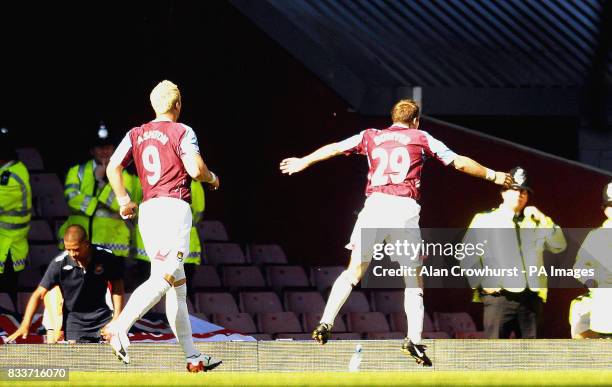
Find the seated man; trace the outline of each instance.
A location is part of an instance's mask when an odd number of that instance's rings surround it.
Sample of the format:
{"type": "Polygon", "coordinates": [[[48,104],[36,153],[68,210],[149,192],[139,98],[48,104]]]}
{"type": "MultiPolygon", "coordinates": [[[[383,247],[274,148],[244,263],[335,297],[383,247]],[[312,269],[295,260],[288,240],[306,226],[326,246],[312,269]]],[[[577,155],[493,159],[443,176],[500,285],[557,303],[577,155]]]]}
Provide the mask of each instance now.
{"type": "Polygon", "coordinates": [[[26,339],[35,312],[39,303],[54,286],[58,285],[64,298],[63,309],[65,336],[69,342],[100,342],[100,330],[120,314],[123,303],[124,291],[121,268],[121,261],[108,250],[89,243],[85,229],[78,225],[71,225],[66,230],[64,236],[64,243],[66,251],[51,261],[39,286],[33,293],[28,302],[21,325],[8,339],[9,343],[19,337],[26,339]],[[109,282],[111,286],[114,315],[106,302],[106,294],[109,282]]]}

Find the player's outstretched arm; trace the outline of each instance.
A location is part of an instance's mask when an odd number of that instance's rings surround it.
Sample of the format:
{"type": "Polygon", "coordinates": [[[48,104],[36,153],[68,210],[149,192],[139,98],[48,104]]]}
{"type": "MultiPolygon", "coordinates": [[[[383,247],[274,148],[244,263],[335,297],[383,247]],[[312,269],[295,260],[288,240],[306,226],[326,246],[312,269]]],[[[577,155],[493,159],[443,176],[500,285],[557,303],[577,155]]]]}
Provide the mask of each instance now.
{"type": "Polygon", "coordinates": [[[508,188],[512,183],[512,178],[509,173],[501,172],[497,172],[483,166],[474,160],[464,156],[458,155],[457,156],[452,163],[456,170],[460,171],[469,175],[485,179],[493,182],[498,185],[501,185],[508,188]]]}
{"type": "Polygon", "coordinates": [[[343,153],[343,151],[338,146],[336,142],[322,147],[310,154],[301,158],[287,158],[281,161],[280,166],[281,173],[292,175],[291,174],[299,172],[305,169],[311,165],[324,160],[334,157],[343,153]]]}
{"type": "Polygon", "coordinates": [[[220,184],[218,176],[209,170],[203,159],[199,153],[191,152],[193,153],[188,153],[182,156],[182,161],[186,171],[190,175],[192,179],[209,184],[214,191],[219,188],[220,184]]]}
{"type": "Polygon", "coordinates": [[[47,289],[41,286],[39,286],[32,294],[28,302],[24,315],[22,322],[17,330],[10,335],[6,341],[10,342],[14,341],[16,338],[20,337],[23,339],[27,338],[32,319],[38,307],[40,300],[44,298],[47,293],[47,289]]]}

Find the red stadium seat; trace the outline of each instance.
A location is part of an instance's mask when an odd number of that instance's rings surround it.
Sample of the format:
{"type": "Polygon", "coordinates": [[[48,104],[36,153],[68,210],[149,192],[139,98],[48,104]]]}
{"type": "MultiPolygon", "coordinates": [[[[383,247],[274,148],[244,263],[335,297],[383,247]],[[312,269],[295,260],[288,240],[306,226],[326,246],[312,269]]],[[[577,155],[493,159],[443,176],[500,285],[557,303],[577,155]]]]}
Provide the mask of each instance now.
{"type": "Polygon", "coordinates": [[[255,266],[224,266],[222,269],[223,284],[227,287],[237,288],[244,287],[265,287],[266,284],[259,268],[255,266]]]}
{"type": "MultiPolygon", "coordinates": [[[[323,310],[317,313],[306,313],[302,314],[301,319],[303,325],[306,332],[312,332],[320,322],[322,316],[323,310]]],[[[332,331],[335,333],[338,332],[346,332],[347,330],[344,321],[339,314],[335,319],[332,331]]]]}
{"type": "Polygon", "coordinates": [[[194,274],[192,279],[194,288],[221,287],[221,281],[214,266],[208,265],[196,265],[195,268],[194,274]]]}
{"type": "Polygon", "coordinates": [[[301,266],[266,266],[266,275],[268,282],[268,284],[278,290],[288,287],[307,287],[311,286],[304,270],[301,266]]]}
{"type": "Polygon", "coordinates": [[[239,245],[234,243],[206,243],[203,250],[205,253],[205,262],[213,265],[234,264],[245,264],[246,260],[242,251],[239,245]]]}
{"type": "MultiPolygon", "coordinates": [[[[394,312],[389,315],[390,324],[393,331],[407,332],[407,318],[405,312],[394,312]]],[[[437,329],[429,316],[426,311],[424,315],[423,328],[424,331],[436,331],[437,329]]]]}
{"type": "Polygon", "coordinates": [[[384,314],[380,312],[352,312],[347,314],[347,327],[350,332],[364,333],[369,332],[390,332],[389,325],[384,314]]]}
{"type": "Polygon", "coordinates": [[[401,332],[370,332],[366,334],[366,339],[377,340],[395,340],[400,339],[400,340],[405,338],[406,334],[401,332]]]}
{"type": "Polygon", "coordinates": [[[32,195],[35,197],[41,197],[51,195],[58,195],[63,198],[63,193],[64,189],[63,185],[57,175],[53,173],[31,173],[30,176],[30,182],[32,190],[32,195]]]}
{"type": "Polygon", "coordinates": [[[302,333],[303,331],[300,323],[294,312],[270,312],[268,313],[261,313],[257,314],[257,320],[259,331],[263,333],[275,334],[283,332],[298,333],[302,333]]]}
{"type": "Polygon", "coordinates": [[[9,311],[16,312],[16,307],[14,306],[10,297],[7,293],[0,293],[0,308],[4,309],[9,311]]]}
{"type": "Polygon", "coordinates": [[[254,314],[261,313],[283,312],[283,307],[276,293],[272,292],[239,292],[239,298],[240,308],[242,312],[254,314]]]}
{"type": "Polygon", "coordinates": [[[58,248],[57,244],[48,244],[44,245],[31,245],[29,248],[29,263],[32,268],[38,269],[42,268],[46,268],[51,261],[62,253],[58,248]]]}
{"type": "Polygon", "coordinates": [[[446,313],[434,312],[434,319],[440,331],[444,331],[448,333],[453,337],[458,332],[477,332],[476,326],[473,320],[469,314],[465,312],[451,313],[446,313]]]}
{"type": "Polygon", "coordinates": [[[371,296],[372,307],[374,311],[383,312],[381,313],[387,314],[397,312],[404,312],[404,290],[395,290],[393,291],[377,291],[372,293],[371,296]]]}
{"type": "Polygon", "coordinates": [[[42,217],[49,219],[61,217],[64,218],[69,216],[70,212],[69,208],[64,199],[63,194],[59,193],[53,193],[46,196],[38,197],[35,201],[37,209],[37,213],[42,217]]]}
{"type": "Polygon", "coordinates": [[[285,293],[285,306],[286,310],[298,313],[321,312],[325,309],[325,303],[320,293],[315,291],[305,292],[290,291],[285,293]]]}
{"type": "MultiPolygon", "coordinates": [[[[17,311],[18,313],[22,314],[24,313],[28,302],[32,294],[31,292],[18,292],[17,297],[17,311]]],[[[36,311],[36,313],[42,313],[44,310],[44,304],[41,300],[36,311]]]]}
{"type": "Polygon", "coordinates": [[[225,226],[220,221],[210,220],[205,220],[200,222],[197,226],[198,234],[203,242],[212,241],[225,242],[229,240],[229,238],[225,226]]]}
{"type": "Polygon", "coordinates": [[[218,313],[225,313],[229,314],[234,313],[239,313],[238,307],[234,299],[230,293],[224,293],[209,292],[205,293],[196,293],[196,310],[201,313],[211,314],[218,313]]]}
{"type": "Polygon", "coordinates": [[[43,275],[42,268],[38,267],[33,267],[29,264],[24,270],[20,272],[18,279],[18,286],[20,290],[25,290],[30,291],[36,289],[40,283],[43,275]]]}
{"type": "Polygon", "coordinates": [[[225,328],[237,331],[241,333],[256,333],[257,329],[253,320],[249,313],[235,313],[231,314],[217,313],[213,315],[212,322],[225,328]]]}
{"type": "Polygon", "coordinates": [[[343,314],[351,312],[360,312],[364,313],[366,312],[370,312],[370,308],[369,303],[366,296],[363,292],[359,291],[352,291],[346,302],[340,310],[340,314],[343,314]]]}
{"type": "Polygon", "coordinates": [[[31,220],[30,225],[30,229],[28,235],[28,240],[36,242],[54,242],[56,239],[49,224],[46,220],[39,219],[37,220],[31,220]]]}
{"type": "Polygon", "coordinates": [[[319,291],[322,292],[326,291],[330,287],[331,287],[341,272],[345,270],[345,267],[341,266],[325,266],[321,267],[311,267],[311,280],[313,281],[313,285],[316,286],[319,291]]]}
{"type": "Polygon", "coordinates": [[[485,339],[487,338],[484,331],[476,331],[474,332],[455,332],[455,338],[460,339],[485,339]]]}
{"type": "Polygon", "coordinates": [[[30,172],[35,171],[40,171],[44,170],[44,166],[42,158],[39,152],[36,148],[25,147],[15,149],[19,160],[22,161],[30,172]]]}
{"type": "Polygon", "coordinates": [[[248,252],[251,262],[258,265],[265,264],[287,264],[287,258],[281,246],[274,244],[257,244],[253,245],[249,245],[248,252]]]}
{"type": "Polygon", "coordinates": [[[424,331],[422,334],[422,338],[427,339],[451,339],[450,335],[446,332],[424,331]]]}

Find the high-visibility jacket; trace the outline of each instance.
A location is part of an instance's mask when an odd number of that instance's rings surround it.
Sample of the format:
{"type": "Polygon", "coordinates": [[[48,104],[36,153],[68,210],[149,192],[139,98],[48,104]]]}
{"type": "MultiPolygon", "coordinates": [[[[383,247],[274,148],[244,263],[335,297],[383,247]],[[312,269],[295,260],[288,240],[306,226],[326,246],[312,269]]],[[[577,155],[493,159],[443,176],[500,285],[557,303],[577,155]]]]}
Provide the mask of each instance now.
{"type": "Polygon", "coordinates": [[[24,164],[19,161],[11,161],[0,167],[0,274],[4,273],[5,263],[10,252],[14,271],[24,270],[29,248],[27,238],[30,226],[32,197],[29,174],[24,164]]]}
{"type": "MultiPolygon", "coordinates": [[[[72,213],[59,230],[60,249],[63,249],[63,237],[65,230],[69,225],[78,224],[84,227],[88,234],[90,242],[104,247],[112,251],[114,255],[128,257],[130,249],[130,229],[125,221],[119,215],[119,205],[110,184],[106,183],[103,187],[99,188],[94,172],[95,170],[94,159],[85,163],[74,166],[69,170],[65,180],[64,195],[68,205],[72,213]]],[[[128,172],[123,170],[123,179],[126,190],[131,194],[134,190],[134,183],[135,177],[128,172]]]]}
{"type": "Polygon", "coordinates": [[[594,272],[592,276],[581,276],[577,279],[586,284],[588,280],[593,280],[597,282],[597,287],[589,289],[590,329],[596,332],[608,334],[612,334],[612,220],[608,219],[603,223],[602,227],[592,230],[586,237],[577,254],[576,261],[574,265],[574,269],[590,269],[594,272]]]}
{"type": "MultiPolygon", "coordinates": [[[[186,264],[195,264],[199,265],[201,262],[202,248],[196,226],[201,221],[205,206],[205,197],[203,188],[201,183],[193,180],[190,187],[191,191],[191,196],[192,226],[190,234],[190,252],[183,262],[186,264]]],[[[138,226],[137,228],[136,226],[133,241],[133,257],[145,261],[150,261],[144,248],[144,244],[140,235],[138,226]]]]}
{"type": "MultiPolygon", "coordinates": [[[[540,224],[529,218],[515,218],[513,212],[501,207],[487,212],[479,213],[475,215],[463,240],[464,244],[471,244],[484,243],[483,255],[474,254],[466,256],[461,262],[461,267],[468,269],[476,269],[486,267],[493,269],[501,269],[518,268],[520,274],[516,276],[506,275],[480,277],[476,276],[468,278],[471,286],[476,289],[482,288],[486,291],[492,291],[504,289],[511,292],[521,292],[527,288],[537,293],[545,303],[547,297],[548,283],[546,274],[529,275],[529,267],[540,267],[544,265],[543,254],[545,250],[556,254],[565,250],[567,244],[561,228],[554,223],[549,216],[540,224]]],[[[477,291],[473,301],[480,301],[477,291]]]]}

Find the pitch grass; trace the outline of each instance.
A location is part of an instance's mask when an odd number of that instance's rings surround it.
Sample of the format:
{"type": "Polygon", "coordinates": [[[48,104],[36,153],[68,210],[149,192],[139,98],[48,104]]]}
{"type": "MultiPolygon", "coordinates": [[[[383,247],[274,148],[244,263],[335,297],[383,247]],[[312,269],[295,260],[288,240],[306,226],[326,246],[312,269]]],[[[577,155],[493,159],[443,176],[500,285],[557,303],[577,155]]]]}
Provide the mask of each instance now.
{"type": "Polygon", "coordinates": [[[508,386],[604,386],[612,385],[612,371],[589,370],[585,371],[488,371],[484,372],[474,371],[396,372],[360,372],[356,373],[334,372],[306,373],[273,373],[213,372],[202,374],[172,373],[149,373],[71,372],[69,381],[42,382],[38,381],[31,382],[17,381],[12,382],[0,381],[0,386],[10,385],[21,386],[112,386],[116,387],[129,386],[245,386],[444,386],[489,386],[493,385],[508,386]]]}

